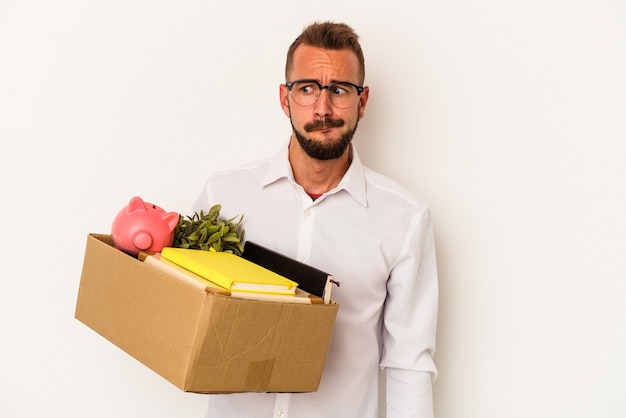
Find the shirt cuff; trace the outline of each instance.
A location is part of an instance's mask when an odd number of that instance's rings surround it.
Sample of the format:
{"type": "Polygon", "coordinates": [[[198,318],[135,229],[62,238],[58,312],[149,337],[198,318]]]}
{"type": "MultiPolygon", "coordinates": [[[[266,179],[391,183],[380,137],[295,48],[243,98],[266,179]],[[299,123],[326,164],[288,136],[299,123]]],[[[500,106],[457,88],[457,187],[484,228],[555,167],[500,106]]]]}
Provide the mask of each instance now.
{"type": "Polygon", "coordinates": [[[413,371],[395,368],[386,368],[386,382],[387,418],[434,418],[433,400],[432,391],[432,377],[431,373],[422,371],[413,371]]]}

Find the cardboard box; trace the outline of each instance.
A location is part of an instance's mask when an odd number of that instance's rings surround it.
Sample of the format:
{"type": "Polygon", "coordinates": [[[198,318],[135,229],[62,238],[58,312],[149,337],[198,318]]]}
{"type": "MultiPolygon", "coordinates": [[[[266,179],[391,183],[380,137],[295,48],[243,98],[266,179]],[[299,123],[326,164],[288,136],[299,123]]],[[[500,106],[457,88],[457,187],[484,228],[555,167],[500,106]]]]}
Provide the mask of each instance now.
{"type": "Polygon", "coordinates": [[[310,392],[318,389],[337,311],[338,304],[299,304],[248,300],[213,294],[172,277],[114,248],[109,235],[89,234],[75,313],[75,317],[183,391],[202,393],[263,392],[310,392]]]}

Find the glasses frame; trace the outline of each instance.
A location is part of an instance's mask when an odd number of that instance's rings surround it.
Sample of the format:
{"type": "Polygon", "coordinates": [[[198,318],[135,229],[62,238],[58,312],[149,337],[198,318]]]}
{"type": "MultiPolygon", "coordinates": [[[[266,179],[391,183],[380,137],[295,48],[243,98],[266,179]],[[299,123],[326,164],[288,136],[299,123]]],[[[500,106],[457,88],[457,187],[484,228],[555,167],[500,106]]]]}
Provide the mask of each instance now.
{"type": "Polygon", "coordinates": [[[312,106],[318,101],[321,94],[321,91],[325,89],[328,90],[330,99],[334,106],[337,106],[332,101],[333,96],[330,89],[334,86],[343,84],[353,86],[357,91],[357,99],[361,94],[365,88],[364,86],[360,86],[350,82],[344,81],[336,81],[328,85],[323,85],[317,81],[312,79],[298,79],[284,84],[287,88],[290,93],[292,92],[292,88],[296,83],[303,82],[312,83],[318,86],[319,92],[315,100],[309,105],[299,105],[302,106],[312,106]]]}

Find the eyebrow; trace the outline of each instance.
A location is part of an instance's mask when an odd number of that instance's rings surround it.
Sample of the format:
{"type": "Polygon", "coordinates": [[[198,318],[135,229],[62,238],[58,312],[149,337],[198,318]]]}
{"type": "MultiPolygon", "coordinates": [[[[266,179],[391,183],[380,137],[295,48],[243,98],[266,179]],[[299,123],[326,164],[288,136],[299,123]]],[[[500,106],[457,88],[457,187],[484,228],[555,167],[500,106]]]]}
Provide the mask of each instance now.
{"type": "MultiPolygon", "coordinates": [[[[295,80],[293,81],[308,82],[316,82],[321,85],[325,85],[318,79],[307,78],[303,78],[301,79],[295,80]]],[[[335,83],[348,83],[356,85],[358,85],[357,83],[353,83],[349,81],[345,80],[343,80],[331,79],[328,85],[331,85],[335,83]]]]}

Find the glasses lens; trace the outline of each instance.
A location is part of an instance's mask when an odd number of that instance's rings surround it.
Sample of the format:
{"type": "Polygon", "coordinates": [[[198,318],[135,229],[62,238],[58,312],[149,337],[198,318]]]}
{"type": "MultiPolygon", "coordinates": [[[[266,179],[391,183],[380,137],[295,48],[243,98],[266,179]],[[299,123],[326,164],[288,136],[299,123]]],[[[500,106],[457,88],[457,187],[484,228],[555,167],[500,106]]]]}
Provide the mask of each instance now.
{"type": "Polygon", "coordinates": [[[320,89],[318,85],[312,82],[308,81],[299,81],[294,83],[291,90],[291,94],[293,98],[296,103],[302,106],[309,106],[316,102],[320,94],[320,89]]]}
{"type": "Polygon", "coordinates": [[[346,108],[350,107],[355,104],[358,97],[358,93],[356,88],[352,84],[338,82],[330,85],[328,89],[330,96],[331,101],[336,107],[341,108],[346,108]]]}
{"type": "MultiPolygon", "coordinates": [[[[338,108],[348,108],[355,104],[358,98],[358,92],[355,86],[348,83],[337,82],[325,87],[328,91],[331,103],[338,108]]],[[[308,106],[312,105],[318,100],[321,91],[319,85],[311,81],[298,81],[293,84],[291,91],[291,95],[295,102],[302,106],[308,106]]]]}

